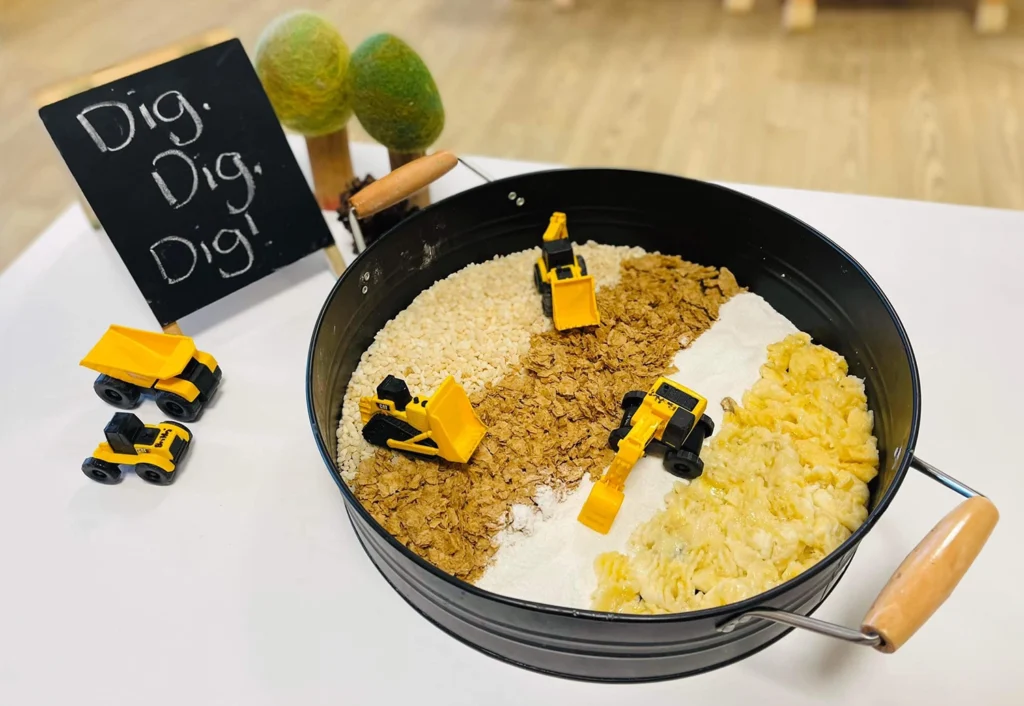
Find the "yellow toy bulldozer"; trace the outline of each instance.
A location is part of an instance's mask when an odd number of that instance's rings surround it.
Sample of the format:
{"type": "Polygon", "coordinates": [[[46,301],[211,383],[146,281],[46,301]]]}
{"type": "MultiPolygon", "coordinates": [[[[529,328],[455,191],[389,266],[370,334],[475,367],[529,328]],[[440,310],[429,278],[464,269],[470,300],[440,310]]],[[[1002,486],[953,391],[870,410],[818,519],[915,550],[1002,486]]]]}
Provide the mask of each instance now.
{"type": "Polygon", "coordinates": [[[665,377],[660,377],[648,392],[632,391],[625,394],[621,403],[624,413],[620,427],[610,433],[609,444],[616,454],[607,472],[593,487],[578,517],[579,522],[604,535],[609,531],[624,499],[623,489],[627,478],[634,465],[644,456],[649,444],[665,448],[664,465],[667,471],[683,479],[693,480],[703,473],[703,463],[699,456],[704,440],[714,432],[714,422],[704,413],[708,401],[695,392],[665,377]]]}
{"type": "Polygon", "coordinates": [[[104,429],[106,438],[82,464],[83,473],[94,481],[105,484],[117,484],[123,480],[122,466],[133,466],[137,474],[144,480],[157,485],[170,485],[177,477],[176,470],[188,451],[192,438],[191,432],[185,426],[169,421],[156,425],[146,425],[133,413],[117,412],[104,429]]]}
{"type": "Polygon", "coordinates": [[[187,422],[195,420],[218,388],[222,377],[222,371],[212,355],[197,350],[194,340],[186,336],[165,334],[112,325],[79,364],[100,373],[93,386],[97,395],[107,403],[121,409],[134,409],[139,405],[144,391],[153,389],[157,406],[170,417],[187,422]]]}
{"type": "Polygon", "coordinates": [[[364,438],[371,444],[430,457],[435,456],[457,463],[467,463],[486,433],[486,427],[480,422],[463,388],[450,375],[443,381],[433,396],[425,398],[413,397],[404,381],[389,374],[378,386],[375,396],[360,398],[360,408],[364,438]]]}
{"type": "Polygon", "coordinates": [[[568,236],[565,213],[554,212],[542,240],[542,255],[535,264],[534,271],[535,286],[540,293],[544,314],[553,318],[554,327],[559,331],[600,324],[600,318],[596,301],[596,286],[593,276],[588,275],[585,261],[582,257],[576,256],[568,236]]]}

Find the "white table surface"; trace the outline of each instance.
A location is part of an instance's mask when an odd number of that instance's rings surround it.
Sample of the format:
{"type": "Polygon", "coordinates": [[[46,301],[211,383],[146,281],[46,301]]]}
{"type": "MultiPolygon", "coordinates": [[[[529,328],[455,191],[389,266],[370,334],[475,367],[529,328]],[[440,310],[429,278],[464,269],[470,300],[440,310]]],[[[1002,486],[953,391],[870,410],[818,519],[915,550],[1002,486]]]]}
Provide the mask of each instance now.
{"type": "MultiPolygon", "coordinates": [[[[224,366],[224,385],[203,419],[192,426],[197,440],[179,481],[171,487],[154,487],[130,475],[117,487],[89,482],[78,467],[99,441],[113,410],[94,397],[91,373],[76,364],[111,322],[154,329],[155,322],[106,237],[91,230],[78,207],[67,210],[0,279],[0,336],[4,374],[0,378],[0,448],[4,452],[0,494],[0,705],[38,704],[246,704],[517,704],[837,704],[901,704],[914,697],[927,704],[1024,704],[1020,640],[1024,632],[1020,538],[1024,488],[1018,444],[1023,432],[1024,213],[770,188],[735,187],[799,216],[839,242],[873,274],[899,311],[915,348],[923,380],[923,417],[918,453],[991,497],[1002,510],[1002,520],[989,544],[949,601],[902,651],[890,656],[797,631],[753,658],[705,675],[667,683],[621,686],[575,683],[523,671],[484,656],[447,636],[413,612],[373,568],[348,524],[340,494],[317,453],[305,411],[304,370],[311,328],[334,279],[321,256],[312,256],[180,322],[224,366]]],[[[854,627],[898,562],[960,498],[912,471],[889,510],[864,542],[844,579],[817,615],[854,627]]],[[[358,173],[386,171],[383,149],[356,145],[353,151],[358,173]]],[[[478,182],[461,166],[434,187],[435,200],[478,182]]],[[[537,165],[479,158],[475,163],[496,177],[529,170],[537,165]]],[[[139,411],[147,421],[161,416],[150,400],[139,411]]]]}

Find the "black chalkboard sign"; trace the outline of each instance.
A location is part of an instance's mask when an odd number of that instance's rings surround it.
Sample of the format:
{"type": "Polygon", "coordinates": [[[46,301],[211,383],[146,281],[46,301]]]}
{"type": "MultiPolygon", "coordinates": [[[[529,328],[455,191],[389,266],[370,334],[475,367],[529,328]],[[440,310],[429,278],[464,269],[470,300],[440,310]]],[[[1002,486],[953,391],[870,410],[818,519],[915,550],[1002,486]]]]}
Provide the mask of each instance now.
{"type": "Polygon", "coordinates": [[[41,118],[88,201],[161,325],[167,325],[335,241],[296,161],[268,99],[241,43],[235,38],[40,108],[41,118]]]}

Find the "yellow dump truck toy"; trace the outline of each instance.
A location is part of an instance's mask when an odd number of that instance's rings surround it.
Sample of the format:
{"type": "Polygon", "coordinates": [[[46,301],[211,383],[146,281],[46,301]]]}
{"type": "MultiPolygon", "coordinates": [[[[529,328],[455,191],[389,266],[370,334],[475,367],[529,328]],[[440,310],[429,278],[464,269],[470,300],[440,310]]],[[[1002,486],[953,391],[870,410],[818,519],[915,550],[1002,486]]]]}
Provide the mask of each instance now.
{"type": "Polygon", "coordinates": [[[464,463],[468,461],[486,433],[486,429],[477,416],[463,388],[450,375],[443,381],[433,396],[427,398],[413,397],[404,381],[389,374],[378,386],[375,396],[360,398],[360,408],[364,438],[371,444],[426,456],[438,456],[451,462],[464,463]]]}
{"type": "Polygon", "coordinates": [[[199,351],[191,337],[158,333],[113,325],[79,364],[100,373],[94,384],[94,390],[101,399],[119,409],[134,409],[140,404],[143,393],[151,389],[158,407],[172,418],[188,422],[196,419],[219,386],[223,373],[212,355],[199,351]]]}
{"type": "Polygon", "coordinates": [[[540,293],[544,314],[552,318],[554,326],[559,331],[600,324],[600,318],[596,301],[596,286],[593,276],[588,275],[586,263],[582,257],[576,256],[568,236],[565,213],[555,212],[551,217],[549,225],[542,238],[542,255],[535,264],[534,271],[535,286],[540,293]]]}
{"type": "Polygon", "coordinates": [[[83,473],[94,481],[105,484],[117,484],[123,480],[122,466],[133,466],[138,476],[151,483],[158,485],[170,485],[178,476],[177,470],[188,450],[192,440],[192,434],[187,428],[174,422],[166,421],[157,425],[146,425],[133,413],[117,412],[104,429],[106,438],[82,464],[83,473]]]}
{"type": "Polygon", "coordinates": [[[645,454],[650,445],[665,448],[664,465],[667,471],[683,479],[691,480],[701,476],[703,463],[699,456],[704,440],[714,432],[714,422],[704,413],[708,401],[695,392],[665,377],[660,377],[648,392],[632,391],[625,394],[621,404],[624,411],[621,426],[610,433],[609,444],[616,454],[608,470],[593,487],[578,517],[579,522],[604,535],[609,531],[624,499],[624,486],[631,469],[645,454]]]}

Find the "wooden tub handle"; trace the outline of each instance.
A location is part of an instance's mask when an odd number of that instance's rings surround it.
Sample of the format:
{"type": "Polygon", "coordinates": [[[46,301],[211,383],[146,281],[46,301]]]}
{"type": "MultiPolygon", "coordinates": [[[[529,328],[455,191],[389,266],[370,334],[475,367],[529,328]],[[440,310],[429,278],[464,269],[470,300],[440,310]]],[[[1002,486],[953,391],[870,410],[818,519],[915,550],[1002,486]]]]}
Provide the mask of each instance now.
{"type": "Polygon", "coordinates": [[[980,552],[999,519],[999,512],[990,500],[981,495],[965,500],[942,519],[904,560],[877,597],[863,621],[862,631],[877,633],[883,641],[875,649],[888,653],[894,652],[914,634],[947,599],[980,552]]]}
{"type": "Polygon", "coordinates": [[[405,199],[424,188],[454,168],[458,162],[456,155],[448,151],[440,151],[433,154],[419,158],[394,170],[387,175],[369,185],[350,198],[350,204],[358,218],[367,218],[405,199]]]}

